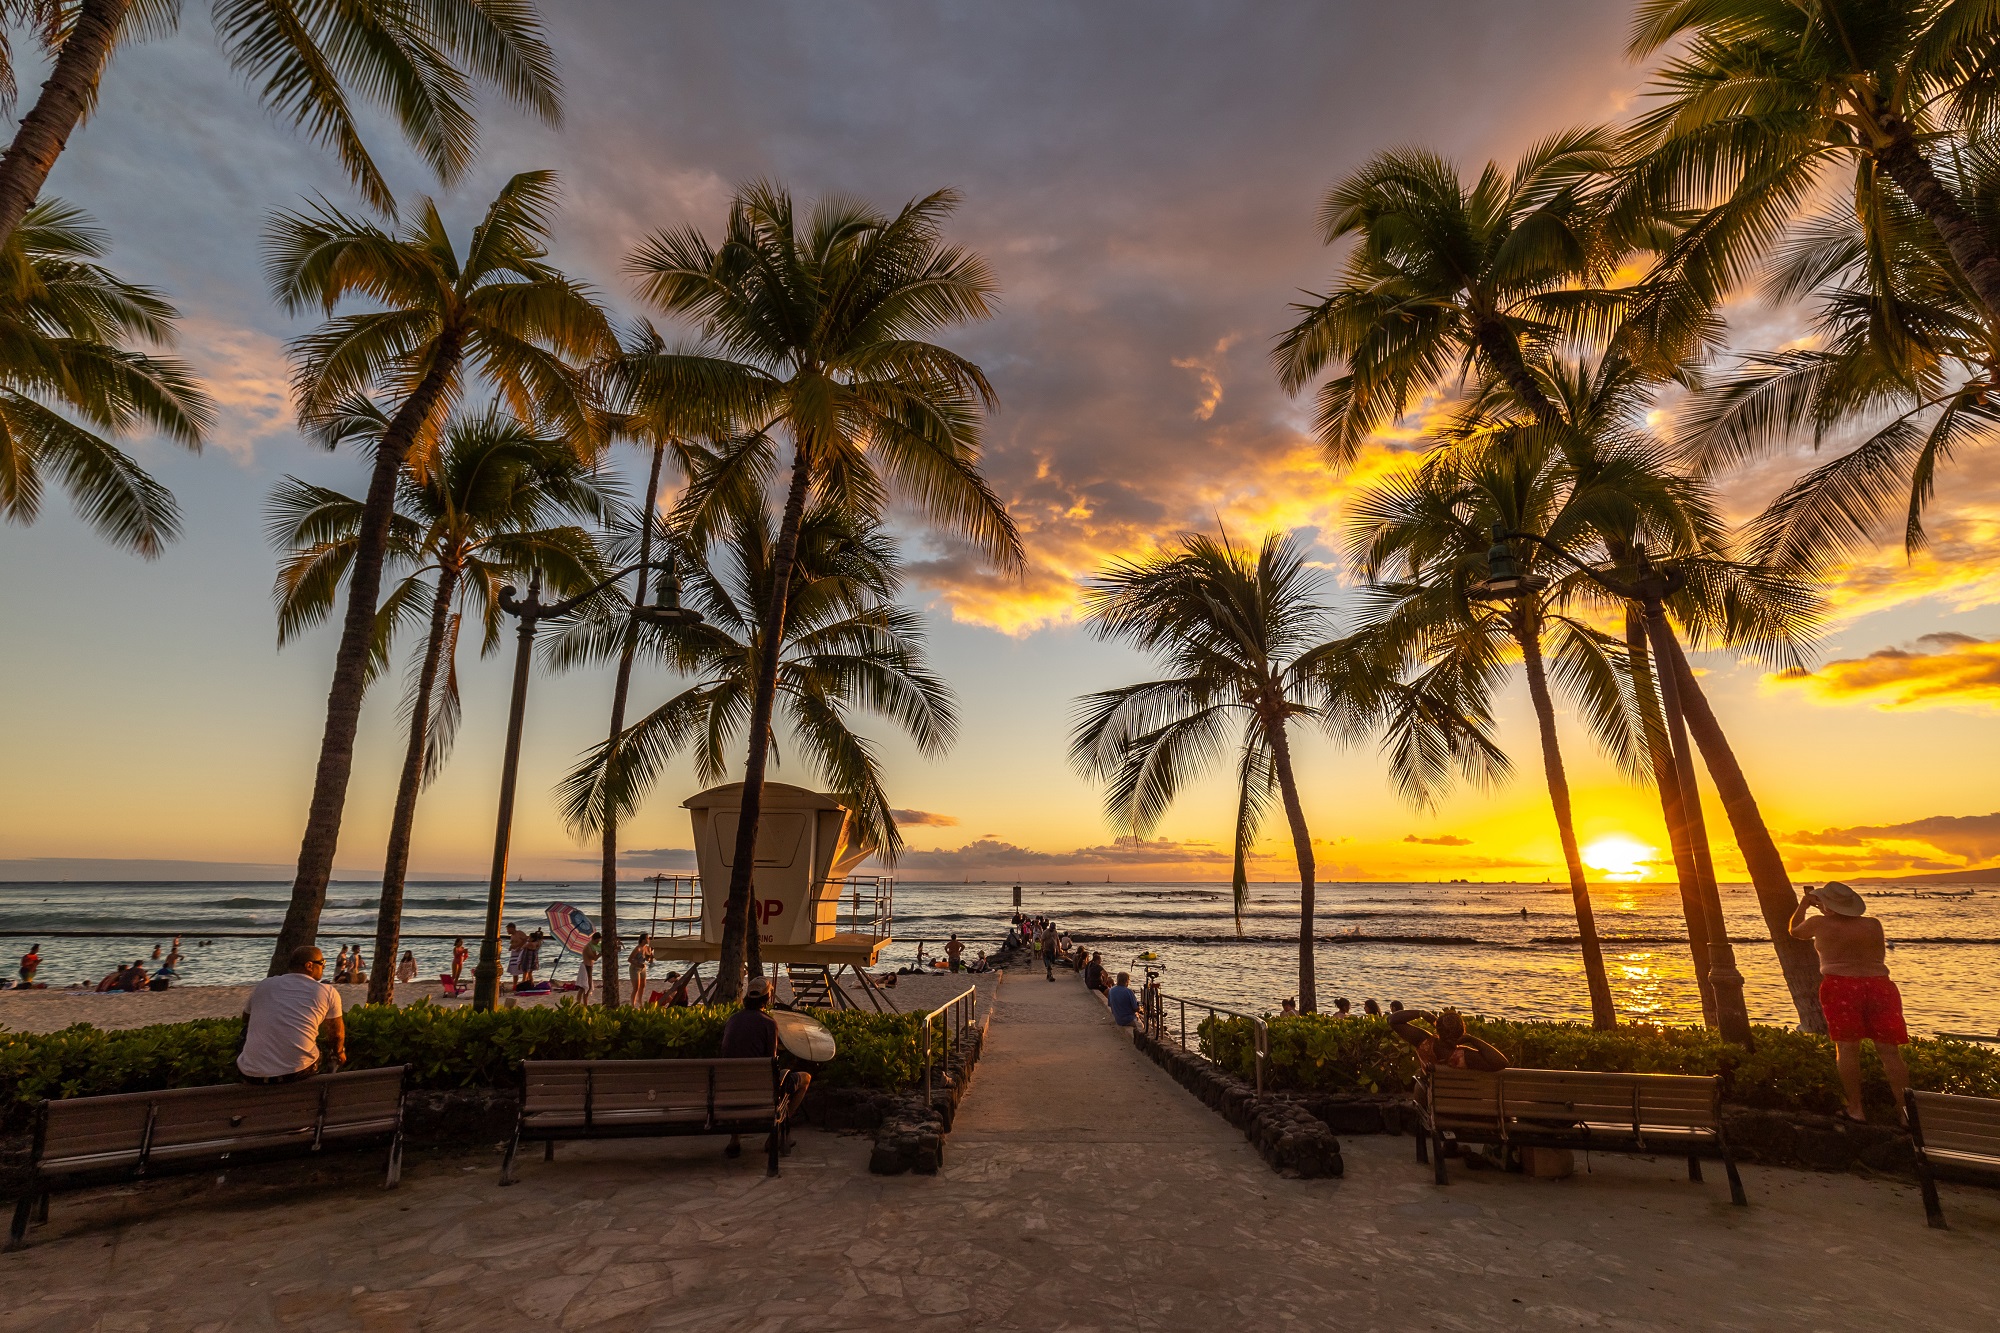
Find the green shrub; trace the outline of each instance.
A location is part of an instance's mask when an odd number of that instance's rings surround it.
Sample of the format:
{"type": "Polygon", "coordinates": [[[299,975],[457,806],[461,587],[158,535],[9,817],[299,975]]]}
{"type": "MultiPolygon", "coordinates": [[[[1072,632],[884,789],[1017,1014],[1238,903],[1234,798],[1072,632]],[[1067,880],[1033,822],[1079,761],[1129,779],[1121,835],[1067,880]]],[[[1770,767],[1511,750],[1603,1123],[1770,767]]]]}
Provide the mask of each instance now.
{"type": "MultiPolygon", "coordinates": [[[[368,1006],[347,1013],[348,1069],[409,1064],[408,1086],[435,1089],[513,1085],[525,1059],[701,1058],[716,1055],[731,1006],[590,1009],[573,1003],[483,1012],[419,1002],[405,1007],[368,1006]]],[[[235,1082],[234,1062],[243,1020],[229,1017],[123,1030],[101,1030],[84,1023],[50,1034],[0,1033],[0,1127],[22,1129],[39,1100],[235,1082]]],[[[908,1088],[922,1076],[921,1019],[906,1014],[817,1013],[835,1037],[840,1053],[815,1075],[826,1086],[908,1088]]]]}
{"type": "MultiPolygon", "coordinates": [[[[1573,1024],[1515,1022],[1468,1017],[1468,1031],[1500,1048],[1517,1067],[1723,1076],[1726,1100],[1743,1106],[1833,1114],[1841,1108],[1841,1095],[1831,1042],[1823,1037],[1772,1027],[1756,1028],[1754,1050],[1748,1052],[1707,1029],[1631,1024],[1604,1032],[1573,1024]]],[[[1419,1070],[1415,1052],[1378,1019],[1338,1019],[1319,1014],[1273,1018],[1267,1022],[1270,1050],[1265,1083],[1273,1090],[1348,1094],[1410,1091],[1419,1070]]],[[[1903,1048],[1915,1088],[2000,1098],[2000,1056],[1964,1042],[1923,1038],[1903,1048]]],[[[1201,1052],[1231,1073],[1248,1081],[1254,1072],[1253,1029],[1248,1019],[1214,1015],[1200,1023],[1197,1044],[1201,1052]]],[[[1888,1086],[1871,1047],[1863,1047],[1864,1098],[1871,1109],[1886,1116],[1892,1108],[1888,1086]]]]}

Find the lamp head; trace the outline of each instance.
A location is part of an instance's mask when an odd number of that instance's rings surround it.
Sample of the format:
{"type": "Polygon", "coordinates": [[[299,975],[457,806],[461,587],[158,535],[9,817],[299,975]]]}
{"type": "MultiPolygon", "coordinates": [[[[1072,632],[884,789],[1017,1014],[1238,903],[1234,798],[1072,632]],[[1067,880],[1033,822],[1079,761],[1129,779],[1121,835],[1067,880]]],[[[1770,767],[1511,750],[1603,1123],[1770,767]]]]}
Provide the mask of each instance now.
{"type": "Polygon", "coordinates": [[[1467,593],[1472,599],[1487,601],[1511,601],[1529,595],[1547,585],[1548,579],[1521,572],[1512,553],[1508,539],[1510,534],[1505,525],[1497,522],[1492,527],[1494,542],[1487,555],[1488,577],[1470,588],[1467,593]]]}
{"type": "Polygon", "coordinates": [[[660,567],[653,603],[635,605],[631,613],[634,620],[662,627],[680,624],[688,625],[701,623],[702,617],[697,611],[681,606],[676,574],[673,565],[669,564],[660,567]]]}

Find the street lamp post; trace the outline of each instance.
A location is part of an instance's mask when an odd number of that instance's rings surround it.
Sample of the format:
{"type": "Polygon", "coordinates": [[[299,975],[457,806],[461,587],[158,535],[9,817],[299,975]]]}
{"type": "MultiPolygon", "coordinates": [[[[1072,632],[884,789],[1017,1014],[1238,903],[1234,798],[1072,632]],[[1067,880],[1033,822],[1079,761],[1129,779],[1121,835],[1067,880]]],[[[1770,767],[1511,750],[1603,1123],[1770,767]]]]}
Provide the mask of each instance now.
{"type": "Polygon", "coordinates": [[[624,567],[581,594],[553,603],[542,603],[540,573],[532,573],[527,597],[521,600],[511,586],[502,590],[497,600],[501,610],[518,618],[518,646],[511,693],[484,933],[479,961],[474,970],[474,1009],[491,1010],[499,1005],[500,939],[522,734],[535,635],[541,622],[567,616],[591,597],[636,570],[651,568],[659,571],[654,604],[632,606],[629,616],[642,623],[664,625],[700,623],[700,614],[679,604],[676,567],[671,559],[664,563],[643,562],[624,567]]]}
{"type": "Polygon", "coordinates": [[[1538,535],[1509,529],[1497,522],[1492,529],[1495,543],[1488,556],[1489,578],[1471,588],[1470,595],[1481,600],[1514,601],[1545,586],[1548,580],[1518,572],[1508,541],[1521,540],[1535,543],[1615,595],[1640,605],[1655,663],[1679,787],[1682,830],[1696,862],[1702,908],[1708,931],[1709,977],[1719,1029],[1725,1039],[1749,1047],[1753,1041],[1742,982],[1717,893],[1678,681],[1680,656],[1664,611],[1664,598],[1684,586],[1678,571],[1655,569],[1642,549],[1636,552],[1636,579],[1628,584],[1614,580],[1572,556],[1558,544],[1538,535]]]}

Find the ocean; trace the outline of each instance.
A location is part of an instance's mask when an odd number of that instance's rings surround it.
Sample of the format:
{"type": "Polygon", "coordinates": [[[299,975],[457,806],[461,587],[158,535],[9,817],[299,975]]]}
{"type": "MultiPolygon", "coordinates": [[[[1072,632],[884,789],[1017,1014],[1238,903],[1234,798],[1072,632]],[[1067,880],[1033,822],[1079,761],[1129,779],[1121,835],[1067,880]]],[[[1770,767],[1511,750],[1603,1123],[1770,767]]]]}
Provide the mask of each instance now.
{"type": "MultiPolygon", "coordinates": [[[[1587,1020],[1588,1006],[1567,889],[1545,884],[1342,883],[1319,886],[1315,958],[1321,1007],[1342,996],[1432,1008],[1448,1004],[1498,1017],[1587,1020]]],[[[0,883],[0,953],[10,962],[38,938],[44,960],[41,979],[57,986],[99,976],[179,934],[184,938],[183,984],[242,982],[262,977],[286,904],[287,884],[233,882],[111,883],[0,883]],[[114,938],[64,936],[59,932],[125,932],[114,938]]],[[[1053,917],[1122,970],[1148,949],[1161,955],[1166,991],[1262,1011],[1297,992],[1297,888],[1255,884],[1239,935],[1226,884],[1023,884],[1023,911],[1053,917]]],[[[2000,1032],[2000,884],[1931,889],[1860,885],[1892,941],[1890,963],[1914,1031],[2000,1032]]],[[[1594,885],[1593,898],[1617,1011],[1629,1019],[1694,1024],[1700,1016],[1677,890],[1670,885],[1594,885]]],[[[976,952],[998,945],[1012,907],[1011,885],[907,882],[895,886],[895,935],[883,965],[905,966],[955,932],[976,952]]],[[[405,933],[426,977],[444,970],[454,934],[474,944],[484,918],[485,885],[465,882],[418,882],[406,889],[405,933]]],[[[1753,1020],[1783,1024],[1793,1016],[1749,887],[1725,886],[1723,898],[1753,1020]]],[[[329,955],[345,942],[371,946],[377,885],[344,881],[331,887],[320,940],[329,955]]],[[[507,918],[534,924],[551,901],[572,902],[596,916],[595,882],[509,884],[507,918]]],[[[652,886],[636,880],[621,887],[621,925],[628,934],[650,921],[652,886]]]]}

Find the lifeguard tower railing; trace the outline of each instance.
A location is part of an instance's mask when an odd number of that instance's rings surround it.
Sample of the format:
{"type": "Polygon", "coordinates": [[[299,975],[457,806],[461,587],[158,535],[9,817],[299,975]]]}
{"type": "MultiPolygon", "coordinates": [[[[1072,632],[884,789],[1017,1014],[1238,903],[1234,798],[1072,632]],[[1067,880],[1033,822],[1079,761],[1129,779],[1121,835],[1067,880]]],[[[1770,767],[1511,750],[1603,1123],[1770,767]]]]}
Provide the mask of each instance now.
{"type": "MultiPolygon", "coordinates": [[[[883,939],[892,935],[894,877],[861,875],[826,881],[825,885],[838,887],[839,893],[818,899],[819,924],[832,926],[832,934],[851,934],[883,939]]],[[[699,875],[655,875],[645,881],[653,886],[651,934],[658,940],[700,939],[703,927],[703,894],[699,875]]]]}

